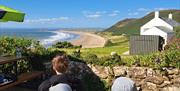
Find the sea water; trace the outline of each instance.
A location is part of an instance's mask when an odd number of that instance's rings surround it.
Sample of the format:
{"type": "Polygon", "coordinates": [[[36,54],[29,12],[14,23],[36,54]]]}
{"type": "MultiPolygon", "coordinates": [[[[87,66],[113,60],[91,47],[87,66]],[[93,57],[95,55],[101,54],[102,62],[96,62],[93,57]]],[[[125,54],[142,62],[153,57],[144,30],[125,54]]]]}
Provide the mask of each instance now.
{"type": "Polygon", "coordinates": [[[33,39],[35,39],[39,41],[40,41],[41,44],[46,47],[50,47],[51,46],[57,42],[62,41],[71,41],[80,37],[79,35],[70,33],[66,33],[62,31],[59,31],[63,29],[39,29],[41,28],[35,29],[19,29],[13,28],[15,29],[0,28],[0,36],[6,36],[21,37],[33,39]]]}

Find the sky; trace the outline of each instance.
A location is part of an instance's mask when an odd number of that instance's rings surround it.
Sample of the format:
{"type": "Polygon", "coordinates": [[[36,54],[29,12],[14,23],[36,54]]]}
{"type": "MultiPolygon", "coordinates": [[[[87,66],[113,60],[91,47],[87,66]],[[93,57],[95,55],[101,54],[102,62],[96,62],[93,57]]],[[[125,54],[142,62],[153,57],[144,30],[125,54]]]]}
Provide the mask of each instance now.
{"type": "Polygon", "coordinates": [[[23,23],[10,22],[4,23],[0,22],[0,27],[17,28],[106,28],[111,26],[121,20],[128,18],[138,18],[142,17],[150,12],[155,11],[169,9],[179,9],[180,11],[180,0],[0,0],[0,5],[4,5],[23,12],[26,13],[25,19],[23,23]]]}

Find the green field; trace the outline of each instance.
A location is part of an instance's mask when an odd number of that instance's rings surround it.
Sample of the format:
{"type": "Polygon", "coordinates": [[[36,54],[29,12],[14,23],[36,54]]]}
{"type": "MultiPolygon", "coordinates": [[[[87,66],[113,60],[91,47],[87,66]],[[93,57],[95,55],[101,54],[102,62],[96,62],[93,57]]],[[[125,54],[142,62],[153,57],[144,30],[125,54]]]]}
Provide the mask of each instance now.
{"type": "MultiPolygon", "coordinates": [[[[99,32],[101,33],[96,33],[99,35],[107,39],[108,39],[109,42],[107,43],[105,47],[93,48],[81,48],[81,56],[84,56],[90,54],[95,54],[100,57],[103,56],[111,55],[110,54],[111,52],[115,52],[119,54],[120,55],[125,52],[129,50],[129,42],[127,38],[128,37],[122,36],[112,36],[112,34],[107,32],[102,32],[104,33],[99,32]]],[[[67,48],[69,49],[58,49],[64,51],[69,54],[72,54],[73,52],[77,50],[78,49],[69,48],[71,49],[67,48]]]]}

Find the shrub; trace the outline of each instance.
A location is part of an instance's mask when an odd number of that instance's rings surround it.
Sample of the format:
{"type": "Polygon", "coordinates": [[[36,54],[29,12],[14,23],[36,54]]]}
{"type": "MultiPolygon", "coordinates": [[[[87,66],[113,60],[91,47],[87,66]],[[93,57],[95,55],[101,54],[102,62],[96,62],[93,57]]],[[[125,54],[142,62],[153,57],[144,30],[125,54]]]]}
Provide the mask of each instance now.
{"type": "Polygon", "coordinates": [[[65,41],[63,42],[58,42],[54,45],[53,46],[53,47],[58,48],[73,48],[74,46],[69,42],[65,41]]]}
{"type": "Polygon", "coordinates": [[[175,31],[177,39],[178,38],[180,38],[180,26],[176,27],[175,26],[175,31]]]}
{"type": "MultiPolygon", "coordinates": [[[[4,37],[0,37],[0,52],[1,54],[5,54],[16,55],[16,50],[17,48],[21,48],[22,56],[25,56],[30,57],[25,61],[26,60],[18,61],[18,68],[23,71],[34,69],[42,70],[44,69],[43,62],[51,60],[54,56],[61,53],[61,54],[64,53],[63,51],[53,50],[46,49],[46,48],[41,45],[40,45],[39,41],[34,40],[30,39],[21,38],[17,37],[10,37],[2,36],[4,37]],[[31,67],[29,68],[28,64],[29,66],[31,63],[31,67]],[[27,61],[28,60],[30,61],[27,61]]],[[[8,67],[3,67],[6,68],[8,67]]]]}
{"type": "Polygon", "coordinates": [[[87,63],[103,66],[108,66],[112,67],[110,66],[121,65],[125,65],[125,64],[121,59],[119,55],[115,56],[108,56],[98,57],[97,55],[93,54],[89,54],[85,56],[84,55],[83,60],[87,63]]]}
{"type": "Polygon", "coordinates": [[[80,49],[76,49],[75,52],[74,50],[72,56],[79,58],[81,57],[81,54],[80,49]]]}
{"type": "Polygon", "coordinates": [[[84,61],[91,64],[95,63],[95,65],[98,60],[99,62],[99,57],[98,59],[97,55],[93,54],[87,54],[83,59],[84,61]]]}
{"type": "Polygon", "coordinates": [[[164,51],[160,52],[153,53],[149,55],[144,55],[134,56],[134,60],[136,60],[140,61],[141,66],[145,66],[150,67],[157,69],[161,69],[165,67],[175,67],[180,68],[180,60],[179,62],[180,58],[180,40],[178,39],[172,39],[172,41],[166,46],[164,51]]]}
{"type": "Polygon", "coordinates": [[[16,48],[19,47],[22,49],[22,53],[24,54],[26,52],[27,48],[31,47],[32,42],[35,42],[33,40],[29,39],[20,38],[14,37],[8,37],[2,36],[4,37],[0,37],[0,54],[8,54],[15,55],[16,53],[16,48]]]}

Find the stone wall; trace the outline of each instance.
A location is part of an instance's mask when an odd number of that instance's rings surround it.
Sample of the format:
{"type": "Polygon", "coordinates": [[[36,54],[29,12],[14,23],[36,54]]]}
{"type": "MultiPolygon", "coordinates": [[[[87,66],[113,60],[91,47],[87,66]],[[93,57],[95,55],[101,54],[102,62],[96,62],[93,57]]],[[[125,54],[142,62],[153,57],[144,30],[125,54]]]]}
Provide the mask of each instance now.
{"type": "Polygon", "coordinates": [[[161,72],[158,70],[153,70],[152,68],[144,67],[131,67],[123,66],[107,67],[99,66],[91,64],[85,65],[87,64],[82,63],[72,62],[70,67],[72,71],[73,70],[77,72],[74,72],[80,75],[80,76],[85,73],[88,72],[90,73],[91,72],[95,73],[97,76],[104,80],[108,83],[111,84],[113,79],[112,77],[117,76],[124,76],[129,77],[136,82],[136,85],[139,91],[180,91],[180,74],[179,70],[174,68],[175,69],[166,69],[166,71],[161,72]]]}

